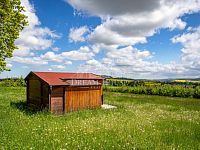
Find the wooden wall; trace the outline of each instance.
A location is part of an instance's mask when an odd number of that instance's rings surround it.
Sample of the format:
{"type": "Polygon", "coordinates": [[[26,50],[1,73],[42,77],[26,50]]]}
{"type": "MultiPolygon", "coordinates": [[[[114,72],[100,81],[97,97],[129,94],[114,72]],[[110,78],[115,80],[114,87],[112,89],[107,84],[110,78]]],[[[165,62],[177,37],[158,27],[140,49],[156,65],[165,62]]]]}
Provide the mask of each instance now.
{"type": "Polygon", "coordinates": [[[63,96],[64,98],[63,91],[63,87],[59,87],[60,86],[56,87],[53,87],[51,93],[51,112],[55,113],[56,114],[62,114],[64,110],[63,107],[63,96]]]}
{"type": "Polygon", "coordinates": [[[50,95],[49,90],[49,85],[45,83],[42,83],[42,92],[41,96],[42,94],[42,99],[41,99],[43,107],[45,107],[49,108],[49,93],[50,95]]]}
{"type": "Polygon", "coordinates": [[[100,107],[102,103],[102,86],[89,86],[87,87],[67,87],[65,91],[65,110],[66,112],[75,111],[87,108],[93,108],[100,107]]]}
{"type": "Polygon", "coordinates": [[[37,107],[48,107],[49,103],[49,88],[47,84],[43,82],[38,78],[34,76],[30,76],[27,80],[27,101],[28,105],[33,105],[37,107]]]}

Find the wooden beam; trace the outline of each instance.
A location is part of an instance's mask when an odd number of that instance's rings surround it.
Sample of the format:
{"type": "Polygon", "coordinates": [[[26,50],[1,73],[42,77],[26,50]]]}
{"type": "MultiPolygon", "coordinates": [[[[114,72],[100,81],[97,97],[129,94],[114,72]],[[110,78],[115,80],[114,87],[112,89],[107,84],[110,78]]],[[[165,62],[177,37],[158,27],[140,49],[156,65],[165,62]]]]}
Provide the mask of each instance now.
{"type": "Polygon", "coordinates": [[[102,106],[104,102],[103,91],[103,85],[101,85],[101,90],[100,88],[101,92],[101,96],[102,106]]]}
{"type": "Polygon", "coordinates": [[[27,102],[27,106],[29,103],[29,79],[27,79],[26,82],[27,86],[26,84],[26,94],[27,102]]]}
{"type": "Polygon", "coordinates": [[[43,82],[40,81],[40,89],[41,87],[40,91],[40,95],[41,97],[40,96],[41,104],[42,109],[44,104],[43,93],[43,82]]]}
{"type": "Polygon", "coordinates": [[[49,86],[49,110],[51,113],[51,98],[52,86],[49,86]]]}
{"type": "Polygon", "coordinates": [[[63,113],[65,113],[65,102],[66,98],[65,97],[65,93],[66,87],[63,87],[63,113]]]}
{"type": "Polygon", "coordinates": [[[101,96],[102,106],[104,102],[102,101],[104,101],[103,94],[101,96]]]}

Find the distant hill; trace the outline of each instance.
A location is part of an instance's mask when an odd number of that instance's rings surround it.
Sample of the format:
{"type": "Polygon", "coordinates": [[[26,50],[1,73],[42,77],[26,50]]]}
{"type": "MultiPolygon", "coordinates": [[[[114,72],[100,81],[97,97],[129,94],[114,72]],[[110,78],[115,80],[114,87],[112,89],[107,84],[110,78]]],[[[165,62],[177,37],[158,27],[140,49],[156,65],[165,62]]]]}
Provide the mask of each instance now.
{"type": "Polygon", "coordinates": [[[123,77],[114,77],[106,75],[98,75],[106,79],[111,79],[126,80],[138,80],[142,81],[140,80],[145,81],[150,81],[165,82],[172,82],[176,80],[180,80],[195,81],[200,81],[200,78],[176,78],[162,79],[135,79],[123,77]]]}
{"type": "Polygon", "coordinates": [[[112,76],[104,75],[98,75],[106,79],[108,78],[112,78],[112,76]]]}

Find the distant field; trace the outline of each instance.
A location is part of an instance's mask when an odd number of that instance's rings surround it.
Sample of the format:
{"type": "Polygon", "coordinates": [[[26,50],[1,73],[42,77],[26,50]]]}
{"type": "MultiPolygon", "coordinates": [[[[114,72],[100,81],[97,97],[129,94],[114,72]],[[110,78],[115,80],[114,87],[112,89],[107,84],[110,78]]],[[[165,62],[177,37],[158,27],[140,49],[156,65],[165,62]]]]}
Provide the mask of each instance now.
{"type": "Polygon", "coordinates": [[[198,80],[173,80],[173,82],[188,83],[200,83],[200,81],[198,80]]]}
{"type": "Polygon", "coordinates": [[[105,103],[116,105],[119,108],[112,110],[104,110],[100,109],[92,110],[88,110],[77,112],[69,113],[62,116],[56,116],[52,115],[47,112],[40,112],[28,111],[25,106],[25,88],[0,87],[0,149],[51,149],[87,149],[114,149],[112,150],[130,149],[200,149],[200,100],[189,98],[179,98],[144,95],[137,95],[126,93],[104,92],[105,103]]]}

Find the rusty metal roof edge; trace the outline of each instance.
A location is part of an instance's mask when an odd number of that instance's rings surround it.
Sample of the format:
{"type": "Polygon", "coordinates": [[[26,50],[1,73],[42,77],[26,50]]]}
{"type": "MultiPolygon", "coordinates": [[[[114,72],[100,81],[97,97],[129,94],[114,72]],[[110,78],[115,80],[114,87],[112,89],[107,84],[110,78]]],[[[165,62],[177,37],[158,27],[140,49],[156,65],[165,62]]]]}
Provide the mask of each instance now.
{"type": "Polygon", "coordinates": [[[25,79],[31,74],[33,74],[39,78],[41,80],[50,86],[51,86],[49,83],[39,76],[34,72],[32,70],[27,76],[25,79]]]}
{"type": "MultiPolygon", "coordinates": [[[[50,86],[71,86],[71,84],[70,83],[66,84],[51,84],[48,82],[44,80],[46,79],[40,78],[42,77],[36,74],[39,73],[72,73],[70,72],[40,72],[30,71],[29,73],[25,78],[26,81],[28,77],[32,74],[33,74],[41,80],[46,83],[50,86]]],[[[96,75],[92,73],[88,73],[88,74],[92,74],[96,76],[97,78],[92,77],[94,78],[58,78],[62,80],[63,79],[64,80],[68,80],[66,79],[71,80],[75,79],[78,80],[103,80],[104,78],[100,76],[96,75]]],[[[75,85],[78,86],[84,86],[82,85],[75,85]]],[[[85,86],[89,86],[91,85],[87,85],[85,86]]],[[[86,74],[85,72],[84,74],[86,74]]],[[[95,85],[97,85],[96,83],[95,85]]],[[[100,85],[99,83],[98,85],[100,85]]]]}
{"type": "Polygon", "coordinates": [[[47,72],[43,71],[32,71],[30,72],[37,73],[59,73],[57,74],[62,73],[60,74],[65,73],[78,74],[91,74],[96,76],[97,77],[104,79],[102,76],[98,75],[95,74],[90,72],[86,73],[78,72],[60,72],[46,71],[47,72]]]}

